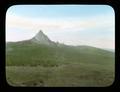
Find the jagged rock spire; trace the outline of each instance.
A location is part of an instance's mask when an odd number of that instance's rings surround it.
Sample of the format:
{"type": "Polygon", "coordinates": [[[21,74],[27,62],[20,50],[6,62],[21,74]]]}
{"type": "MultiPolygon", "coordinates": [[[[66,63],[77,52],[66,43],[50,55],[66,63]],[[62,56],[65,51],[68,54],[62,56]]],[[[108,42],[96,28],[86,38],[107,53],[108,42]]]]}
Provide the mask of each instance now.
{"type": "Polygon", "coordinates": [[[32,41],[37,43],[40,44],[48,44],[48,45],[52,43],[52,42],[42,31],[41,29],[35,36],[35,37],[32,38],[32,41]]]}

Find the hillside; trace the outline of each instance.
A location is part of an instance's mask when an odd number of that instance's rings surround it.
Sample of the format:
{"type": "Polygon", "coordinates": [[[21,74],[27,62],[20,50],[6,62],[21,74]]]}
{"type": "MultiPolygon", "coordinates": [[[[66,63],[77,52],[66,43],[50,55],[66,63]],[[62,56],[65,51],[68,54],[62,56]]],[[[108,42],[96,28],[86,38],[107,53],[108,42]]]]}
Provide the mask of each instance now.
{"type": "Polygon", "coordinates": [[[87,46],[73,46],[65,45],[53,42],[42,32],[40,31],[37,35],[30,40],[23,41],[19,42],[10,42],[6,44],[6,75],[8,83],[14,86],[107,86],[111,85],[114,80],[114,64],[115,62],[114,57],[114,53],[109,51],[93,47],[87,46]]]}

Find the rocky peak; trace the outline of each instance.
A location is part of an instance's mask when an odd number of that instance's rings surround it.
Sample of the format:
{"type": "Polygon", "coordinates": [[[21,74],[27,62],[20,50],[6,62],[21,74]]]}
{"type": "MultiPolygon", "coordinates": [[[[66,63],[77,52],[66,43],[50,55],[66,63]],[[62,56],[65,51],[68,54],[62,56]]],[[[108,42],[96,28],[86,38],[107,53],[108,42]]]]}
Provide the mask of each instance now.
{"type": "Polygon", "coordinates": [[[32,41],[37,43],[40,44],[48,44],[48,45],[52,43],[52,42],[42,31],[41,29],[32,39],[32,41]]]}

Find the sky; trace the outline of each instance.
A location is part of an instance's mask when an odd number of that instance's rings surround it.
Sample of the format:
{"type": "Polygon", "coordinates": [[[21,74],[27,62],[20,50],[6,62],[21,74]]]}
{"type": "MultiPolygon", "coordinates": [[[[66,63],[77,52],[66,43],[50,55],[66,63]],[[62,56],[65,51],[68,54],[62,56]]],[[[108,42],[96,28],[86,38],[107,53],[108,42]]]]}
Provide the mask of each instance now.
{"type": "Polygon", "coordinates": [[[76,45],[74,46],[81,45],[86,45],[101,48],[115,49],[115,16],[114,11],[112,7],[107,5],[14,5],[10,7],[9,7],[6,13],[6,42],[13,42],[31,39],[33,37],[41,30],[53,41],[63,43],[69,45],[76,45]]]}

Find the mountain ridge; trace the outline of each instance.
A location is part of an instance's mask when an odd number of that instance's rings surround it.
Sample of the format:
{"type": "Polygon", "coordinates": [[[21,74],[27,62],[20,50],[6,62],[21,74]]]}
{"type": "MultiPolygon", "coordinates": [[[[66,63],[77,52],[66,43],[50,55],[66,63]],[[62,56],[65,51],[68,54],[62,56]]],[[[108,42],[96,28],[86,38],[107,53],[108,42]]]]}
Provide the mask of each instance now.
{"type": "MultiPolygon", "coordinates": [[[[20,44],[27,43],[33,43],[41,45],[39,44],[43,45],[41,44],[45,45],[54,46],[52,45],[57,46],[61,46],[59,47],[63,46],[67,46],[81,48],[85,48],[83,49],[88,48],[94,48],[103,50],[107,51],[111,51],[110,50],[106,48],[104,49],[105,48],[100,48],[86,45],[80,45],[76,46],[72,45],[68,45],[57,42],[51,41],[48,36],[44,34],[42,30],[40,30],[35,36],[30,39],[21,41],[13,42],[7,42],[6,46],[7,48],[9,44],[20,43],[18,44],[22,43],[20,44]]],[[[113,52],[112,49],[111,52],[113,52]]]]}

